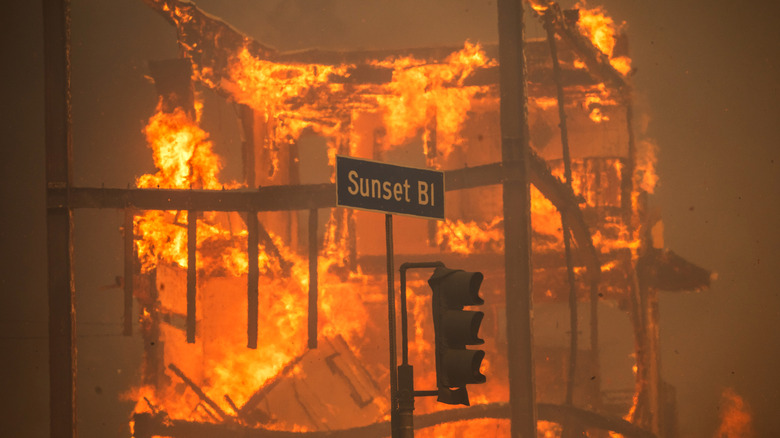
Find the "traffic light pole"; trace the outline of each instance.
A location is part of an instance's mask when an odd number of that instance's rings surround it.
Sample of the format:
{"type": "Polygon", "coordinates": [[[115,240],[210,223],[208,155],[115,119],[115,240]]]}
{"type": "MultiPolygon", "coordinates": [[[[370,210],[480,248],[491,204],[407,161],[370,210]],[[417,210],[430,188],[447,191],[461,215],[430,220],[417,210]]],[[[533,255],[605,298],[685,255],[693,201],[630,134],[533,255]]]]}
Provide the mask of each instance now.
{"type": "Polygon", "coordinates": [[[408,321],[406,283],[406,270],[416,268],[435,268],[445,266],[442,262],[431,262],[405,263],[400,266],[401,308],[402,364],[397,366],[395,311],[394,276],[393,223],[391,214],[386,214],[386,248],[388,292],[388,311],[390,367],[391,434],[392,438],[414,438],[413,413],[415,396],[438,396],[438,390],[420,391],[414,391],[413,374],[413,368],[408,361],[408,321]]]}
{"type": "Polygon", "coordinates": [[[400,268],[400,279],[401,321],[402,351],[402,363],[398,368],[398,390],[397,394],[398,410],[398,435],[393,434],[393,438],[414,438],[413,420],[414,396],[437,396],[439,392],[435,390],[427,391],[414,391],[413,368],[408,361],[408,323],[406,281],[406,270],[416,268],[435,268],[445,265],[441,262],[426,262],[412,263],[408,262],[402,264],[400,268]]]}

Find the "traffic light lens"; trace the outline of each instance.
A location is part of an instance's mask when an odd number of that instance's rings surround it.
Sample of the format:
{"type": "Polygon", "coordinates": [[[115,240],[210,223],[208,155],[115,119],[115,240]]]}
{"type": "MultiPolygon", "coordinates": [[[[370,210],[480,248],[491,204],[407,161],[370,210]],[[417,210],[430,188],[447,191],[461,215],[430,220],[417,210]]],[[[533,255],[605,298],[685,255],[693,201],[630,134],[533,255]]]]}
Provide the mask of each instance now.
{"type": "Polygon", "coordinates": [[[481,363],[485,355],[484,351],[480,350],[448,350],[444,356],[444,360],[446,372],[442,383],[446,386],[461,386],[467,384],[485,383],[486,378],[480,371],[481,363]]]}
{"type": "Polygon", "coordinates": [[[446,310],[443,316],[444,336],[446,339],[446,346],[449,348],[463,348],[467,345],[480,345],[484,343],[484,340],[478,337],[480,325],[485,314],[480,311],[466,311],[446,310]]]}

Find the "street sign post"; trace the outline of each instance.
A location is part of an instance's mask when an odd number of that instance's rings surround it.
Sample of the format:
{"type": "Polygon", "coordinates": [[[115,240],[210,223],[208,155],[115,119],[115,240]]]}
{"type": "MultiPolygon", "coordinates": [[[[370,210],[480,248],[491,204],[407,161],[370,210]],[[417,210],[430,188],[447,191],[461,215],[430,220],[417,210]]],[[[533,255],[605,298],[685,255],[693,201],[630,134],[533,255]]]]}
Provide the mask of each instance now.
{"type": "MultiPolygon", "coordinates": [[[[403,323],[403,364],[398,368],[396,354],[395,302],[393,269],[393,237],[392,214],[399,214],[439,220],[444,220],[444,174],[440,171],[401,166],[337,155],[336,168],[337,206],[383,212],[386,218],[386,241],[388,296],[388,316],[390,367],[391,437],[396,438],[413,438],[414,434],[412,414],[415,395],[430,395],[427,390],[425,394],[414,392],[412,368],[408,363],[406,330],[405,289],[402,297],[403,323]]],[[[405,267],[401,272],[403,285],[405,283],[405,267]]]]}
{"type": "Polygon", "coordinates": [[[336,156],[337,205],[347,207],[442,220],[444,219],[444,174],[440,171],[401,166],[343,156],[336,156]]]}

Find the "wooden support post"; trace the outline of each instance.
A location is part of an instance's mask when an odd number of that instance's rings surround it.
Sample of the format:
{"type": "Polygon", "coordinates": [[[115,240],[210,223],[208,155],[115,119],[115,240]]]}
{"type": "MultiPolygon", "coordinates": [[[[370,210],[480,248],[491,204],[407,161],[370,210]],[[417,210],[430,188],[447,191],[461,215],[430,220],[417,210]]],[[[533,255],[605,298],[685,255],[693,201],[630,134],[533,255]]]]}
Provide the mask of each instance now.
{"type": "Polygon", "coordinates": [[[319,253],[317,236],[318,224],[318,209],[309,209],[308,232],[309,264],[309,286],[308,309],[308,348],[315,349],[318,345],[318,251],[319,253]]]}
{"type": "MultiPolygon", "coordinates": [[[[53,205],[47,201],[47,234],[49,333],[49,400],[50,436],[59,438],[76,437],[76,370],[75,295],[72,260],[73,242],[73,218],[68,196],[64,201],[53,205]]],[[[69,50],[70,42],[70,2],[66,0],[44,0],[42,6],[43,17],[45,108],[45,149],[47,190],[63,189],[67,192],[72,186],[72,147],[69,50]]],[[[51,198],[51,193],[47,193],[47,198],[51,198]]]]}
{"type": "Polygon", "coordinates": [[[247,347],[253,349],[257,349],[258,331],[259,291],[259,262],[258,239],[258,228],[259,224],[256,212],[248,212],[246,221],[248,234],[247,244],[248,264],[247,287],[247,347]]]}
{"type": "Polygon", "coordinates": [[[242,146],[243,168],[243,173],[245,182],[248,188],[252,189],[256,188],[255,160],[254,121],[254,110],[249,106],[240,104],[240,116],[242,127],[242,146]]]}
{"type": "Polygon", "coordinates": [[[632,103],[626,97],[626,118],[628,138],[628,151],[627,156],[623,163],[621,179],[621,207],[623,211],[623,215],[624,225],[632,235],[634,230],[633,217],[633,206],[632,197],[634,189],[634,173],[636,165],[636,154],[635,137],[633,127],[633,110],[632,103]]]}
{"type": "Polygon", "coordinates": [[[188,266],[187,271],[187,314],[186,331],[187,343],[195,343],[196,323],[197,271],[197,212],[193,210],[188,210],[187,221],[188,221],[187,230],[188,266]]]}
{"type": "Polygon", "coordinates": [[[507,176],[503,183],[503,203],[505,223],[505,253],[507,354],[509,373],[509,391],[511,434],[513,438],[535,438],[537,434],[536,421],[535,381],[533,365],[531,247],[530,192],[528,169],[529,146],[527,112],[524,44],[523,7],[521,0],[498,0],[500,97],[500,121],[502,141],[502,160],[504,164],[516,165],[516,170],[507,176]]]}
{"type": "Polygon", "coordinates": [[[134,247],[134,211],[130,208],[126,208],[124,212],[124,275],[123,280],[124,296],[123,336],[132,336],[133,330],[133,292],[134,262],[135,258],[134,247]]]}
{"type": "MultiPolygon", "coordinates": [[[[570,342],[569,362],[567,379],[565,400],[566,404],[572,406],[574,402],[574,393],[579,339],[577,290],[573,266],[571,242],[572,236],[566,215],[562,214],[561,216],[566,265],[569,288],[570,342]]],[[[555,36],[551,14],[545,13],[544,18],[544,26],[546,30],[553,70],[553,76],[556,86],[560,133],[564,166],[564,177],[567,185],[572,189],[572,175],[570,151],[568,137],[567,119],[565,109],[565,98],[555,36]]],[[[569,425],[564,425],[563,437],[571,436],[572,431],[569,425]]]]}

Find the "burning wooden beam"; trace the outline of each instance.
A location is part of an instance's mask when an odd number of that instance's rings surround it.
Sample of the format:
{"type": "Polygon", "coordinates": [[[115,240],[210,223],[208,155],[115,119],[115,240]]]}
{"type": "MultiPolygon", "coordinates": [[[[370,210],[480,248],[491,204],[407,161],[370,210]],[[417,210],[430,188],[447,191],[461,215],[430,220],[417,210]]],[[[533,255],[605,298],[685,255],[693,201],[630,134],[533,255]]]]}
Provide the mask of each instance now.
{"type": "Polygon", "coordinates": [[[224,421],[230,420],[232,417],[228,414],[217,404],[209,397],[206,395],[200,387],[183,373],[177,366],[171,363],[167,367],[182,380],[199,398],[221,417],[220,419],[224,421]]]}

